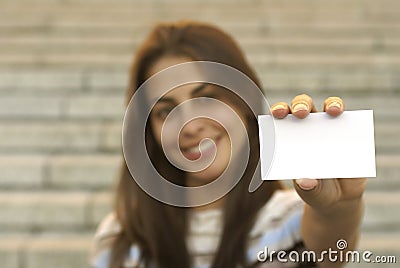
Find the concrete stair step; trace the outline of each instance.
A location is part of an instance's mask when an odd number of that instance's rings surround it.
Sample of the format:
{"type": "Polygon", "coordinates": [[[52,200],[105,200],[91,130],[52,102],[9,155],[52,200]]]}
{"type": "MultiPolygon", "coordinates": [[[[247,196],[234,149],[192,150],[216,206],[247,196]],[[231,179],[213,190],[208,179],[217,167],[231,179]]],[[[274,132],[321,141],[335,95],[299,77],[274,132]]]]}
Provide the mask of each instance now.
{"type": "MultiPolygon", "coordinates": [[[[222,13],[215,15],[206,17],[199,14],[191,16],[190,19],[204,21],[224,27],[229,27],[256,28],[268,26],[269,24],[276,25],[288,25],[299,24],[303,26],[311,26],[318,23],[324,26],[329,26],[331,25],[343,27],[348,24],[350,27],[378,25],[385,27],[389,27],[398,26],[400,22],[398,18],[393,15],[388,17],[378,18],[354,18],[354,16],[350,16],[346,20],[346,15],[342,16],[332,13],[329,17],[324,17],[325,13],[318,16],[313,16],[308,13],[297,16],[293,16],[289,13],[278,13],[267,18],[263,16],[250,18],[246,21],[241,22],[240,27],[236,17],[221,18],[222,13]]],[[[1,20],[0,25],[3,28],[28,26],[41,27],[74,27],[78,28],[83,27],[105,27],[126,28],[128,24],[133,28],[136,21],[131,17],[123,17],[120,19],[110,19],[102,20],[100,17],[90,16],[90,18],[84,16],[72,18],[52,17],[51,15],[37,16],[32,15],[20,20],[9,19],[1,20]]],[[[161,15],[157,12],[151,13],[145,13],[142,21],[143,25],[148,27],[154,24],[155,21],[170,21],[183,20],[188,18],[187,14],[183,13],[172,16],[168,11],[161,15]]]]}
{"type": "Polygon", "coordinates": [[[48,69],[32,68],[27,70],[20,70],[16,73],[13,69],[0,70],[0,94],[8,96],[17,95],[33,95],[37,96],[45,94],[59,96],[80,92],[78,91],[84,91],[83,87],[89,87],[85,81],[88,80],[91,75],[82,70],[76,71],[78,70],[48,69]]]}
{"type": "Polygon", "coordinates": [[[369,95],[378,92],[384,94],[391,93],[396,94],[398,91],[398,76],[395,71],[389,71],[385,72],[364,70],[357,68],[342,69],[333,67],[330,70],[322,68],[318,71],[316,67],[300,69],[292,68],[285,70],[285,68],[265,67],[257,66],[256,69],[264,86],[267,95],[292,94],[297,94],[299,89],[303,89],[311,94],[333,94],[343,96],[361,94],[369,95]]]}
{"type": "MultiPolygon", "coordinates": [[[[1,232],[11,232],[32,233],[48,231],[59,232],[81,232],[87,230],[93,229],[100,221],[111,209],[111,196],[110,191],[106,192],[93,192],[73,191],[69,192],[65,191],[0,191],[0,224],[1,232]]],[[[397,212],[400,204],[399,191],[397,190],[391,192],[385,191],[376,191],[368,189],[365,195],[365,215],[362,227],[363,232],[368,233],[375,233],[383,230],[388,231],[400,231],[400,217],[397,212]]]]}
{"type": "Polygon", "coordinates": [[[15,14],[22,18],[19,23],[45,24],[56,25],[78,25],[77,23],[85,25],[93,25],[94,23],[102,25],[111,25],[116,26],[140,21],[146,23],[151,23],[158,20],[176,20],[189,18],[199,20],[206,20],[214,23],[221,22],[236,22],[238,17],[249,22],[257,22],[261,21],[273,23],[298,23],[309,24],[320,23],[324,24],[331,23],[342,25],[348,24],[352,25],[366,22],[373,23],[400,24],[399,11],[389,10],[380,13],[374,12],[364,12],[358,8],[346,10],[343,6],[332,10],[327,9],[313,10],[289,10],[261,8],[254,5],[251,9],[247,8],[241,9],[237,7],[233,9],[226,5],[220,7],[219,11],[215,6],[205,8],[203,4],[203,7],[189,6],[185,9],[172,7],[160,8],[149,7],[145,8],[126,9],[122,12],[110,10],[106,7],[101,10],[95,10],[72,12],[63,9],[57,10],[45,10],[41,9],[36,11],[20,9],[0,12],[2,18],[1,25],[12,25],[15,21],[15,14]],[[221,10],[223,9],[224,16],[221,20],[221,10]]]}
{"type": "MultiPolygon", "coordinates": [[[[400,79],[397,70],[387,67],[381,68],[377,66],[369,68],[365,66],[355,67],[349,70],[338,68],[324,69],[323,67],[281,68],[274,66],[255,65],[254,66],[262,81],[268,94],[296,94],[300,88],[311,92],[324,93],[335,92],[335,94],[344,96],[354,94],[372,95],[378,90],[382,94],[396,94],[400,91],[398,87],[400,79]]],[[[51,69],[36,69],[32,68],[22,69],[16,72],[11,69],[0,69],[0,96],[9,97],[17,96],[30,97],[61,97],[65,98],[76,95],[87,94],[123,96],[127,86],[128,76],[128,67],[103,69],[96,67],[85,69],[80,65],[79,69],[66,69],[62,67],[51,69]]]]}
{"type": "Polygon", "coordinates": [[[123,160],[121,153],[115,154],[63,155],[56,156],[52,155],[38,155],[4,156],[0,156],[0,165],[2,172],[0,176],[0,189],[23,189],[36,191],[34,189],[56,189],[60,191],[78,190],[96,190],[103,189],[107,190],[111,189],[119,173],[119,168],[123,160]]]}
{"type": "Polygon", "coordinates": [[[0,132],[0,151],[6,151],[12,153],[24,154],[44,152],[55,154],[64,153],[75,153],[80,154],[116,152],[121,146],[122,121],[116,120],[108,122],[74,121],[51,121],[41,120],[35,121],[17,120],[12,122],[8,121],[0,122],[1,129],[0,132]]]}
{"type": "Polygon", "coordinates": [[[78,232],[94,230],[97,225],[104,216],[110,211],[112,201],[109,193],[99,193],[79,191],[16,191],[0,191],[0,220],[1,232],[6,234],[18,232],[22,233],[61,232],[78,232]]]}
{"type": "Polygon", "coordinates": [[[59,2],[48,0],[33,1],[35,2],[25,1],[14,2],[12,1],[2,1],[1,6],[6,11],[18,8],[23,11],[36,11],[41,10],[46,11],[50,10],[55,11],[59,10],[60,12],[64,11],[79,10],[88,11],[93,10],[97,12],[104,10],[117,11],[140,9],[138,10],[155,9],[170,10],[172,6],[177,10],[186,9],[193,7],[204,9],[214,9],[218,10],[222,7],[229,9],[260,9],[288,11],[299,10],[317,11],[322,10],[340,10],[347,12],[357,9],[363,8],[364,13],[368,14],[374,12],[379,13],[385,11],[396,11],[390,8],[398,6],[397,0],[383,0],[379,4],[372,0],[363,1],[351,0],[347,1],[343,0],[338,0],[333,3],[321,3],[315,0],[309,1],[293,1],[289,0],[279,1],[274,0],[252,1],[234,1],[224,0],[217,2],[210,0],[206,0],[201,3],[197,1],[184,1],[180,0],[176,1],[132,1],[126,0],[120,1],[116,1],[112,4],[106,1],[85,1],[81,0],[77,1],[59,2]],[[206,5],[203,3],[212,3],[213,5],[206,5]]]}
{"type": "Polygon", "coordinates": [[[13,268],[48,268],[53,267],[66,268],[75,267],[77,268],[89,266],[88,260],[92,237],[94,233],[88,233],[83,235],[64,235],[56,234],[34,235],[16,235],[13,237],[7,237],[0,239],[0,258],[2,261],[2,267],[13,268]]]}
{"type": "MultiPolygon", "coordinates": [[[[390,53],[378,53],[361,55],[353,54],[343,54],[343,58],[335,54],[318,54],[310,52],[300,54],[296,52],[288,53],[269,53],[266,49],[266,53],[258,53],[247,55],[251,64],[262,66],[267,69],[276,68],[290,68],[311,67],[315,68],[319,66],[321,68],[351,68],[353,69],[358,67],[376,69],[391,69],[397,71],[400,67],[400,57],[395,57],[390,53]]],[[[93,53],[63,53],[59,52],[55,53],[48,51],[37,53],[8,53],[1,54],[0,63],[0,68],[8,67],[7,68],[19,66],[22,67],[31,67],[35,66],[40,67],[78,67],[92,68],[97,66],[123,68],[128,69],[133,57],[133,53],[128,53],[121,51],[112,51],[104,53],[94,51],[93,53]]],[[[397,55],[397,53],[392,54],[397,55]]]]}
{"type": "MultiPolygon", "coordinates": [[[[188,18],[187,12],[178,13],[174,13],[169,10],[161,11],[154,10],[155,12],[144,12],[140,18],[135,17],[135,13],[130,16],[122,16],[116,19],[110,16],[101,17],[94,14],[92,16],[83,14],[70,17],[66,17],[61,14],[54,16],[50,13],[49,14],[43,13],[39,15],[29,14],[24,18],[18,21],[12,18],[11,14],[0,22],[1,27],[29,26],[28,25],[39,27],[45,25],[53,27],[125,27],[125,25],[133,25],[138,22],[138,18],[145,26],[153,25],[155,21],[170,21],[183,20],[188,18]]],[[[351,27],[362,25],[366,26],[377,24],[384,26],[398,26],[400,23],[397,13],[388,13],[380,15],[362,16],[364,15],[346,13],[342,11],[341,13],[333,12],[314,14],[307,12],[300,13],[286,12],[277,12],[268,14],[267,18],[262,12],[259,16],[246,17],[242,12],[240,16],[244,16],[246,20],[241,22],[242,27],[258,27],[265,26],[269,24],[299,24],[305,26],[310,26],[316,24],[342,26],[348,25],[351,27]]],[[[224,13],[212,11],[212,13],[203,15],[198,12],[189,17],[191,19],[205,21],[225,27],[239,24],[237,19],[238,15],[235,16],[221,17],[224,13]]]]}
{"type": "Polygon", "coordinates": [[[36,150],[40,151],[40,147],[46,150],[46,146],[51,151],[59,151],[73,147],[77,150],[83,151],[92,150],[99,148],[100,138],[102,127],[98,124],[87,124],[83,122],[75,124],[71,124],[59,122],[32,122],[31,121],[18,123],[12,122],[6,123],[2,123],[2,129],[1,134],[4,147],[9,148],[11,152],[15,149],[21,152],[36,151],[36,150]]]}
{"type": "MultiPolygon", "coordinates": [[[[396,231],[400,230],[400,216],[399,212],[400,202],[398,187],[394,192],[382,191],[378,191],[370,190],[367,185],[367,190],[365,194],[365,210],[364,219],[362,224],[362,228],[363,232],[381,232],[382,230],[389,231],[396,231]]],[[[376,179],[369,179],[368,182],[369,183],[376,179]]]]}
{"type": "MultiPolygon", "coordinates": [[[[300,1],[286,0],[264,0],[260,1],[256,0],[252,0],[248,1],[244,0],[222,0],[218,3],[229,3],[237,5],[243,4],[247,4],[249,5],[258,3],[262,3],[268,5],[273,5],[285,7],[289,6],[290,3],[294,6],[299,5],[297,6],[307,5],[311,7],[320,6],[324,6],[333,7],[338,6],[333,3],[327,3],[326,5],[317,0],[304,0],[300,1]]],[[[111,4],[106,0],[70,0],[67,2],[62,2],[47,0],[36,0],[35,3],[42,4],[47,4],[50,6],[67,5],[82,5],[90,3],[91,4],[95,3],[99,5],[116,6],[111,4]]],[[[116,0],[115,3],[119,5],[151,4],[176,3],[182,4],[183,3],[190,3],[194,5],[199,4],[198,1],[192,0],[184,1],[186,0],[173,0],[169,1],[157,0],[139,0],[134,3],[130,0],[116,0]]],[[[356,0],[337,0],[336,4],[341,4],[358,5],[361,3],[356,0]]],[[[14,4],[14,1],[10,0],[4,0],[2,3],[6,5],[21,5],[21,3],[29,5],[30,1],[21,1],[14,4]]],[[[377,3],[373,0],[366,0],[362,2],[368,5],[373,5],[377,7],[383,7],[377,3]]],[[[395,0],[382,0],[381,3],[385,3],[387,5],[396,5],[398,2],[395,0]]],[[[212,0],[205,0],[204,3],[212,3],[212,0]]]]}
{"type": "Polygon", "coordinates": [[[50,9],[58,9],[62,7],[68,9],[66,10],[81,8],[85,10],[91,7],[96,10],[102,9],[119,10],[123,8],[127,9],[132,8],[159,8],[163,9],[174,5],[178,10],[187,6],[192,6],[204,8],[210,8],[210,5],[204,5],[204,3],[212,3],[217,10],[220,6],[234,8],[251,8],[255,6],[260,8],[264,8],[286,10],[293,10],[309,8],[310,10],[329,9],[338,9],[341,7],[346,10],[363,7],[367,11],[377,11],[390,10],[391,7],[399,5],[396,0],[384,0],[379,3],[372,0],[361,1],[353,0],[336,0],[335,3],[322,3],[316,0],[299,1],[285,0],[278,1],[276,0],[265,0],[261,1],[253,0],[249,1],[241,0],[229,1],[231,0],[224,0],[217,2],[210,0],[206,0],[201,3],[197,1],[186,1],[182,0],[162,1],[157,0],[143,1],[117,0],[112,4],[105,0],[86,1],[82,0],[71,0],[67,2],[62,2],[47,0],[36,0],[35,2],[25,1],[15,2],[10,0],[8,1],[2,1],[2,7],[12,8],[19,7],[25,8],[29,10],[41,8],[45,10],[50,9]]]}
{"type": "MultiPolygon", "coordinates": [[[[396,36],[400,33],[400,25],[395,24],[367,23],[362,23],[354,25],[321,24],[307,25],[300,23],[274,23],[270,22],[250,23],[227,23],[221,20],[217,25],[234,36],[237,40],[246,39],[251,39],[264,40],[274,38],[279,39],[296,38],[332,40],[344,38],[348,39],[361,38],[369,38],[373,37],[379,39],[392,38],[396,36]]],[[[37,38],[41,36],[48,36],[61,38],[70,37],[81,38],[84,40],[87,38],[104,38],[121,40],[128,37],[132,37],[136,40],[142,40],[148,33],[154,23],[130,23],[126,25],[74,25],[67,25],[49,26],[44,23],[42,24],[23,23],[20,21],[11,22],[6,25],[0,25],[0,33],[10,38],[14,37],[37,38]]]]}
{"type": "MultiPolygon", "coordinates": [[[[372,2],[335,2],[335,4],[325,5],[301,1],[297,5],[292,0],[288,3],[276,3],[279,1],[259,1],[251,3],[242,1],[233,3],[224,1],[207,5],[193,1],[187,2],[181,1],[175,2],[157,2],[150,3],[140,2],[121,2],[111,5],[108,3],[97,2],[94,8],[93,3],[81,1],[80,3],[43,4],[39,6],[30,4],[15,4],[5,3],[3,6],[3,17],[8,13],[16,13],[26,16],[32,14],[40,18],[49,13],[60,15],[55,17],[51,16],[52,21],[62,18],[77,19],[81,18],[86,19],[89,17],[96,19],[96,15],[107,18],[118,13],[116,17],[120,20],[124,20],[124,14],[131,15],[137,15],[134,17],[143,20],[155,19],[149,15],[153,14],[167,18],[176,18],[176,15],[181,13],[187,17],[199,16],[199,9],[203,17],[218,16],[219,14],[218,10],[224,9],[225,18],[229,16],[231,12],[235,15],[239,12],[242,16],[246,14],[260,13],[267,16],[269,20],[284,19],[286,20],[301,19],[301,21],[318,19],[329,20],[360,20],[365,19],[370,21],[375,19],[380,21],[397,20],[396,11],[393,7],[398,7],[398,4],[392,1],[385,2],[385,4],[377,5],[372,2]],[[139,16],[144,13],[148,16],[139,16]]],[[[250,19],[255,17],[248,14],[250,19]]],[[[129,16],[128,19],[133,20],[129,16]]]]}
{"type": "MultiPolygon", "coordinates": [[[[239,38],[239,42],[248,55],[254,55],[260,53],[295,53],[300,55],[304,53],[324,54],[333,53],[351,55],[367,55],[379,53],[394,54],[400,53],[400,38],[391,37],[377,37],[372,34],[367,37],[361,37],[345,38],[339,37],[327,39],[320,38],[316,35],[313,39],[301,37],[277,37],[273,36],[253,37],[239,38]]],[[[140,40],[137,37],[129,36],[114,38],[99,36],[89,36],[84,37],[76,36],[53,36],[43,35],[27,36],[23,35],[0,38],[0,47],[3,54],[21,53],[26,54],[46,53],[50,54],[61,53],[66,53],[70,54],[77,53],[95,54],[110,53],[117,51],[129,54],[136,50],[140,40]]]]}

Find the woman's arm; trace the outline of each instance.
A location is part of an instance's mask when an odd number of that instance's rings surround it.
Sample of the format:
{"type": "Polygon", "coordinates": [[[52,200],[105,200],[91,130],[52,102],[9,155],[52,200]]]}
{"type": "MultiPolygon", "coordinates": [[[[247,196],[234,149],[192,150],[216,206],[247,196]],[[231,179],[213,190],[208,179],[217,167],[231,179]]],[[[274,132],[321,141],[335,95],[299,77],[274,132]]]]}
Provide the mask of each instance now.
{"type": "MultiPolygon", "coordinates": [[[[308,179],[296,180],[294,184],[296,190],[300,196],[306,203],[302,220],[302,236],[307,249],[315,251],[318,258],[322,252],[329,249],[340,251],[337,247],[337,240],[344,239],[347,243],[347,247],[342,251],[350,250],[354,250],[357,242],[363,211],[363,204],[362,195],[365,189],[366,179],[362,178],[353,179],[326,179],[322,180],[308,179]]],[[[272,106],[271,111],[275,118],[284,118],[290,113],[299,118],[304,118],[311,112],[317,111],[312,99],[306,94],[295,96],[290,106],[283,102],[278,103],[272,106]]],[[[324,111],[335,117],[340,115],[344,109],[344,103],[339,97],[330,97],[324,101],[324,111]]],[[[343,265],[339,261],[333,262],[329,260],[329,255],[325,254],[324,258],[325,262],[321,264],[321,267],[340,267],[343,265]]],[[[326,148],[327,154],[336,148],[326,148]]],[[[301,151],[297,153],[301,156],[301,151]]]]}
{"type": "MultiPolygon", "coordinates": [[[[316,186],[311,190],[303,190],[297,182],[295,188],[304,201],[307,202],[302,220],[302,235],[305,245],[309,250],[313,250],[320,256],[321,252],[330,248],[335,251],[339,251],[336,243],[343,238],[347,244],[343,250],[344,254],[348,250],[354,250],[357,242],[363,211],[363,204],[362,195],[365,185],[365,179],[325,179],[318,181],[316,186]],[[336,201],[331,198],[336,196],[336,201]]],[[[322,267],[342,267],[339,261],[333,262],[329,260],[329,256],[325,255],[324,262],[322,267]]],[[[337,254],[332,257],[340,255],[337,254]]]]}

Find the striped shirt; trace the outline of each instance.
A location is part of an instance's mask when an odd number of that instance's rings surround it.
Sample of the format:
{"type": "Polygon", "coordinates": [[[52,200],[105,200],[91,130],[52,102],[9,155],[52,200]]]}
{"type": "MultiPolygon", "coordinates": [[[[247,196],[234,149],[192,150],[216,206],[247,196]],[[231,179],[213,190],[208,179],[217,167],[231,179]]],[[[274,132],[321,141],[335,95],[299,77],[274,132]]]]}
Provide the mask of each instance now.
{"type": "MultiPolygon", "coordinates": [[[[247,250],[247,257],[248,263],[255,264],[256,267],[315,267],[311,264],[288,263],[280,263],[269,259],[264,262],[258,261],[259,252],[268,248],[268,252],[284,250],[285,252],[294,251],[301,252],[304,248],[300,232],[304,203],[294,190],[280,190],[275,192],[267,203],[258,212],[257,219],[249,235],[247,250]]],[[[219,240],[222,234],[222,211],[219,209],[210,209],[208,210],[194,210],[190,213],[189,220],[189,230],[187,238],[187,244],[189,253],[193,260],[193,268],[205,268],[210,267],[218,246],[219,240]]],[[[91,266],[97,268],[108,268],[110,253],[110,245],[113,238],[120,231],[120,227],[113,214],[109,214],[101,223],[95,235],[94,240],[91,258],[91,266]]],[[[145,267],[139,262],[140,256],[140,248],[136,245],[132,245],[123,267],[130,268],[145,267]]]]}

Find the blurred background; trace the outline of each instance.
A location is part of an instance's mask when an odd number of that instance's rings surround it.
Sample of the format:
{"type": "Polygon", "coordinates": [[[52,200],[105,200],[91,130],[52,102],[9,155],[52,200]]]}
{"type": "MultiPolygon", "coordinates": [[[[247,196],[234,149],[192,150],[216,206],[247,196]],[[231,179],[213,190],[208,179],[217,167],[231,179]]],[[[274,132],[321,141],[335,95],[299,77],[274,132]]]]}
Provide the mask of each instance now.
{"type": "MultiPolygon", "coordinates": [[[[348,110],[374,109],[375,121],[377,167],[378,178],[369,180],[366,196],[366,211],[362,229],[360,248],[379,254],[400,256],[400,0],[338,0],[330,1],[308,0],[202,0],[147,0],[140,1],[118,0],[0,0],[0,266],[16,268],[87,267],[87,256],[93,234],[99,221],[110,211],[111,193],[121,160],[121,130],[124,110],[123,100],[129,66],[138,45],[156,22],[192,19],[213,23],[233,35],[240,44],[262,80],[269,102],[288,101],[297,94],[307,93],[314,97],[320,110],[324,98],[335,94],[344,98],[348,110]]],[[[390,264],[358,264],[349,267],[398,267],[390,264]]]]}

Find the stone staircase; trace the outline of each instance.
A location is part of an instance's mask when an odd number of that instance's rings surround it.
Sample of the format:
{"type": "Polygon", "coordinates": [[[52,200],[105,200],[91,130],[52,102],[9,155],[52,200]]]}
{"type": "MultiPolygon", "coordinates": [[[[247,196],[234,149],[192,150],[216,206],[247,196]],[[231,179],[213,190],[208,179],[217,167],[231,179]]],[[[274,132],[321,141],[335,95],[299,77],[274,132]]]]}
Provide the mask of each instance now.
{"type": "MultiPolygon", "coordinates": [[[[313,96],[320,107],[324,98],[333,95],[342,96],[349,110],[374,108],[378,178],[370,179],[366,195],[366,214],[362,229],[360,248],[373,251],[375,255],[394,255],[400,258],[400,122],[400,2],[396,0],[341,0],[329,1],[307,0],[228,0],[216,1],[174,0],[170,1],[154,0],[145,1],[113,0],[0,0],[0,266],[9,268],[87,267],[88,249],[97,224],[110,209],[112,188],[122,160],[120,140],[123,115],[123,97],[127,82],[127,72],[137,46],[156,22],[189,18],[214,23],[230,33],[238,40],[263,82],[269,102],[288,101],[297,94],[306,92],[313,96]]],[[[396,264],[353,264],[348,267],[397,267],[396,264]]]]}

